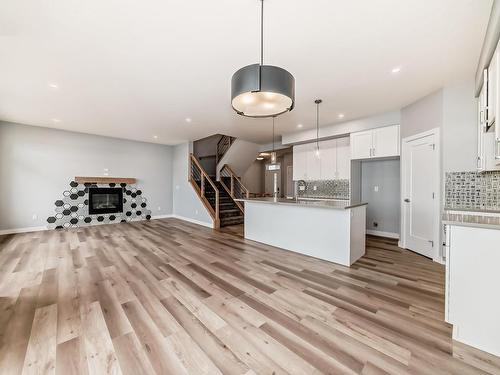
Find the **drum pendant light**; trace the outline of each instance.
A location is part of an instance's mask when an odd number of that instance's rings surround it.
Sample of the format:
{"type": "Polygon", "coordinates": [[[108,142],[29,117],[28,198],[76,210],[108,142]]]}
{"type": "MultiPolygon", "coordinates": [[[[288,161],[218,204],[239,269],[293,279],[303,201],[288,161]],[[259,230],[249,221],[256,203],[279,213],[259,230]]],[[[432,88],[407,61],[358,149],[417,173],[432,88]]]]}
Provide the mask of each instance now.
{"type": "Polygon", "coordinates": [[[292,74],[283,68],[263,64],[263,33],[264,9],[263,0],[261,0],[261,14],[260,63],[246,66],[236,71],[232,77],[231,84],[231,103],[234,110],[240,115],[248,117],[260,117],[260,118],[276,116],[292,110],[294,106],[295,94],[295,80],[292,74]]]}

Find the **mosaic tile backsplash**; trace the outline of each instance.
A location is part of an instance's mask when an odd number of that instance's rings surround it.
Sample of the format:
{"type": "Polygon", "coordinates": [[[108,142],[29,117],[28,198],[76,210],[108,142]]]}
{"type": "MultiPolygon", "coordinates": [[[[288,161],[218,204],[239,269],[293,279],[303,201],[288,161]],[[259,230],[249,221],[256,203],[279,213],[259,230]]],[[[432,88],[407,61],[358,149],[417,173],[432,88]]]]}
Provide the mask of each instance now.
{"type": "Polygon", "coordinates": [[[454,172],[446,173],[445,190],[445,209],[462,210],[475,210],[500,211],[500,172],[495,171],[493,172],[454,172]]]}
{"type": "Polygon", "coordinates": [[[307,181],[306,182],[306,190],[301,190],[297,189],[297,194],[299,198],[315,198],[338,199],[343,199],[347,200],[350,199],[350,183],[349,179],[339,179],[337,180],[307,181]],[[314,186],[316,186],[316,190],[314,190],[314,186]]]}

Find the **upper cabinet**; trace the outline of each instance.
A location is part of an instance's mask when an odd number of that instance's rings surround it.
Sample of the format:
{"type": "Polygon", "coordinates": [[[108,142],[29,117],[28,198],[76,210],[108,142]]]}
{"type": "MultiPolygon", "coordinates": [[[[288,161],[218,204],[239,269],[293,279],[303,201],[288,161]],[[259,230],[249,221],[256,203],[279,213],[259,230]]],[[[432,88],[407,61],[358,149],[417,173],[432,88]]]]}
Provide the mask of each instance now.
{"type": "Polygon", "coordinates": [[[317,146],[316,142],[293,146],[293,178],[295,181],[300,180],[323,180],[346,179],[350,179],[350,152],[349,137],[342,137],[344,138],[333,139],[319,142],[320,153],[317,156],[317,146]]]}
{"type": "Polygon", "coordinates": [[[395,157],[400,155],[400,142],[399,125],[389,126],[350,134],[351,160],[379,158],[395,157]]]}
{"type": "Polygon", "coordinates": [[[488,112],[487,116],[488,126],[491,126],[495,123],[498,106],[498,81],[499,77],[498,70],[499,59],[498,54],[498,46],[494,53],[487,71],[487,80],[485,81],[487,89],[487,106],[488,112]]]}
{"type": "Polygon", "coordinates": [[[477,171],[484,171],[500,170],[500,124],[496,118],[500,105],[500,98],[499,94],[500,84],[500,50],[498,46],[492,57],[489,67],[484,72],[484,81],[482,89],[478,98],[478,108],[477,131],[478,135],[477,142],[477,171]]]}

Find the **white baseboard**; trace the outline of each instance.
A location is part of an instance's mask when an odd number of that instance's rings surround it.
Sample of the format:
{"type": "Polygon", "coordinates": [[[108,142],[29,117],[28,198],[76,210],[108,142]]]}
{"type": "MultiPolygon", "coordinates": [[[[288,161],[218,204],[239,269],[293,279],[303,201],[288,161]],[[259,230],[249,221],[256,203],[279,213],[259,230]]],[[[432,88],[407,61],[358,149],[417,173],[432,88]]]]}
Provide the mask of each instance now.
{"type": "MultiPolygon", "coordinates": [[[[150,217],[153,220],[157,219],[174,218],[186,221],[206,227],[213,228],[213,223],[209,223],[190,218],[172,214],[167,214],[165,215],[158,215],[150,217]]],[[[34,232],[38,231],[51,230],[44,226],[38,226],[34,227],[16,228],[10,229],[0,230],[0,235],[21,233],[34,232]]],[[[145,219],[134,219],[130,221],[142,221],[145,219]]],[[[98,225],[105,225],[110,223],[104,223],[100,224],[96,223],[98,225]]]]}
{"type": "Polygon", "coordinates": [[[159,219],[171,218],[175,216],[172,214],[166,214],[164,215],[153,215],[151,218],[152,220],[159,219]]]}
{"type": "Polygon", "coordinates": [[[167,217],[174,218],[185,221],[189,222],[203,226],[210,228],[213,228],[213,222],[210,223],[186,217],[174,214],[170,215],[164,215],[167,217]]]}
{"type": "Polygon", "coordinates": [[[391,238],[395,239],[399,239],[400,237],[399,233],[388,232],[373,230],[366,230],[366,232],[367,234],[381,237],[391,238]]]}
{"type": "Polygon", "coordinates": [[[32,232],[47,230],[47,227],[45,226],[38,226],[36,227],[14,228],[12,229],[0,230],[0,235],[11,234],[21,233],[32,232]]]}

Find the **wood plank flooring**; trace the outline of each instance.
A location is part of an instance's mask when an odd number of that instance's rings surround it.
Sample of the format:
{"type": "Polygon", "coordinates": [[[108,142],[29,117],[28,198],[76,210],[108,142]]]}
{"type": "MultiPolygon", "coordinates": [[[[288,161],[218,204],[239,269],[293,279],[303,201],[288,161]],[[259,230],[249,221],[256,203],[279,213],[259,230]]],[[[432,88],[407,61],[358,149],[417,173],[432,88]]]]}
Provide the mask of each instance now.
{"type": "Polygon", "coordinates": [[[500,374],[500,359],[451,340],[451,328],[444,320],[444,270],[442,266],[411,252],[398,248],[395,241],[368,237],[367,254],[352,267],[348,268],[246,240],[241,235],[241,228],[228,228],[221,232],[173,219],[98,226],[65,231],[50,231],[0,236],[0,374],[366,374],[500,374]]]}

